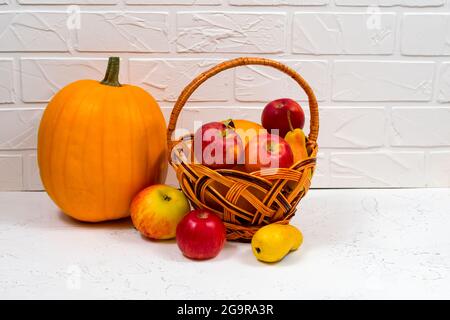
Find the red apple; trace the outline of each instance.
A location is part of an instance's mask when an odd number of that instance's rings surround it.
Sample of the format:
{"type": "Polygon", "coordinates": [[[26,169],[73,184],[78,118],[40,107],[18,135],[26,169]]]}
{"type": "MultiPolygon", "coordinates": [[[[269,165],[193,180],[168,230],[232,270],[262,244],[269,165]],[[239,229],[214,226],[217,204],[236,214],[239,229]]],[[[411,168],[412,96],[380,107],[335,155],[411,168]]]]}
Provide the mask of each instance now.
{"type": "Polygon", "coordinates": [[[247,172],[252,172],[267,168],[288,168],[293,164],[294,158],[292,150],[289,145],[284,139],[277,135],[265,133],[262,133],[253,138],[247,145],[245,152],[245,168],[247,172]]]}
{"type": "Polygon", "coordinates": [[[226,229],[221,219],[213,213],[207,210],[200,209],[190,211],[180,222],[177,227],[176,234],[177,243],[183,254],[189,258],[201,260],[213,258],[221,251],[225,243],[226,229]]]}
{"type": "Polygon", "coordinates": [[[194,136],[194,151],[195,157],[200,163],[213,169],[229,169],[243,162],[244,147],[240,137],[239,136],[232,127],[228,126],[221,122],[211,122],[204,125],[197,130],[194,136]]]}
{"type": "Polygon", "coordinates": [[[292,124],[293,128],[299,128],[303,129],[305,121],[305,116],[303,111],[300,105],[295,101],[291,99],[287,98],[278,99],[271,102],[266,105],[262,113],[261,121],[264,128],[269,131],[276,129],[280,130],[278,133],[281,137],[285,137],[290,130],[288,119],[288,111],[289,109],[292,124]]]}

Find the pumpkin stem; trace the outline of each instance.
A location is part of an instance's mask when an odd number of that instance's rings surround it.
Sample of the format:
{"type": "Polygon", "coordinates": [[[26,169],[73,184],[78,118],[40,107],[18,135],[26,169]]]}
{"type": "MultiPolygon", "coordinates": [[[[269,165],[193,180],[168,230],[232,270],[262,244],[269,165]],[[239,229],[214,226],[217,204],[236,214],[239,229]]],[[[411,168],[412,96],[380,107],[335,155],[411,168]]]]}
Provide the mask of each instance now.
{"type": "Polygon", "coordinates": [[[109,57],[108,64],[104,79],[101,82],[101,84],[117,87],[120,87],[121,85],[118,80],[119,76],[120,62],[120,58],[118,57],[109,57]]]}

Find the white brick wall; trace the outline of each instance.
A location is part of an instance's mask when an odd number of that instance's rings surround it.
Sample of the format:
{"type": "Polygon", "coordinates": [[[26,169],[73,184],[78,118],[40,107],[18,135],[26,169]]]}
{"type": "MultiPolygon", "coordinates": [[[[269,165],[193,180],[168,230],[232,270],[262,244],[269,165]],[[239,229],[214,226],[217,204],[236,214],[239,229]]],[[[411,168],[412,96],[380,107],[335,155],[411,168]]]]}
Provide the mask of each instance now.
{"type": "MultiPolygon", "coordinates": [[[[235,70],[235,96],[238,101],[247,102],[262,101],[260,102],[270,101],[274,96],[274,92],[280,96],[284,96],[303,101],[307,100],[306,94],[299,88],[298,84],[289,77],[272,68],[257,66],[246,66],[235,70]]],[[[329,63],[325,60],[291,60],[277,59],[291,67],[298,72],[305,78],[306,78],[314,90],[316,97],[320,102],[326,99],[329,89],[329,63]]]]}
{"type": "Polygon", "coordinates": [[[404,107],[394,107],[392,110],[390,132],[390,141],[393,146],[412,146],[427,147],[450,146],[450,107],[430,107],[418,107],[414,108],[404,107]],[[427,130],[428,134],[424,134],[427,130]]]}
{"type": "Polygon", "coordinates": [[[384,108],[378,107],[365,108],[353,107],[328,107],[324,108],[320,108],[321,124],[321,129],[318,143],[321,148],[357,148],[362,149],[380,147],[384,146],[384,137],[386,117],[384,108]],[[373,128],[368,131],[367,128],[373,128]]]}
{"type": "Polygon", "coordinates": [[[21,66],[20,73],[21,77],[22,99],[25,102],[47,102],[62,88],[68,83],[81,79],[98,79],[102,77],[107,63],[107,59],[99,58],[58,58],[22,58],[20,61],[21,66]]]}
{"type": "Polygon", "coordinates": [[[438,86],[438,101],[443,103],[448,102],[450,102],[450,62],[446,62],[448,63],[442,63],[442,64],[439,75],[438,86]]]}
{"type": "MultiPolygon", "coordinates": [[[[0,0],[0,190],[42,190],[36,163],[36,136],[40,118],[47,102],[61,88],[72,81],[83,78],[102,79],[108,55],[119,55],[122,59],[121,81],[138,85],[152,93],[162,106],[167,120],[174,102],[185,85],[196,75],[223,60],[244,55],[262,56],[282,61],[302,74],[314,89],[320,104],[321,127],[319,136],[320,152],[313,187],[450,187],[450,0],[141,0],[0,0]],[[73,15],[78,9],[81,13],[80,19],[73,15]]],[[[259,122],[261,110],[267,101],[282,97],[296,98],[308,112],[306,96],[291,79],[275,70],[258,66],[248,66],[224,72],[209,80],[196,91],[179,120],[179,127],[192,130],[194,120],[210,121],[229,118],[245,118],[259,122]]],[[[175,181],[171,172],[169,182],[175,181]]]]}
{"type": "Polygon", "coordinates": [[[396,20],[396,15],[392,13],[382,13],[376,14],[376,18],[371,13],[351,13],[334,12],[330,13],[297,13],[294,17],[292,46],[294,53],[313,54],[389,54],[393,52],[394,48],[394,44],[396,20]],[[369,28],[371,20],[379,19],[377,27],[369,28]],[[315,34],[321,34],[322,36],[316,38],[315,34]]]}
{"type": "Polygon", "coordinates": [[[371,61],[361,60],[357,61],[349,60],[344,61],[335,61],[333,76],[333,85],[332,100],[335,101],[381,102],[402,101],[430,101],[432,96],[433,88],[432,84],[435,72],[435,63],[431,62],[391,61],[371,61]]]}
{"type": "Polygon", "coordinates": [[[403,28],[401,32],[401,52],[406,55],[446,56],[450,55],[450,45],[448,38],[450,31],[450,14],[424,13],[417,14],[415,13],[405,14],[403,24],[403,28]]]}
{"type": "Polygon", "coordinates": [[[421,185],[425,177],[425,159],[424,152],[397,152],[376,151],[372,152],[362,152],[356,153],[352,152],[338,153],[331,153],[330,166],[330,182],[331,186],[338,185],[341,187],[358,187],[363,184],[368,187],[390,187],[394,186],[401,187],[407,187],[417,185],[421,185]]]}
{"type": "Polygon", "coordinates": [[[7,58],[9,59],[0,59],[0,103],[10,103],[14,102],[14,91],[13,78],[14,80],[13,73],[13,59],[7,58]]]}
{"type": "Polygon", "coordinates": [[[61,52],[69,51],[67,40],[69,33],[66,23],[67,17],[65,12],[59,12],[29,11],[6,11],[0,12],[0,52],[15,52],[19,51],[28,52],[34,51],[61,52]]]}
{"type": "Polygon", "coordinates": [[[176,18],[177,26],[177,31],[176,40],[178,52],[208,53],[212,52],[223,53],[281,53],[285,51],[286,21],[287,17],[286,13],[271,13],[217,12],[185,12],[177,14],[176,18]]]}
{"type": "Polygon", "coordinates": [[[16,109],[0,109],[0,150],[34,149],[36,148],[36,137],[40,119],[43,111],[39,109],[30,109],[18,108],[16,109]]]}
{"type": "MultiPolygon", "coordinates": [[[[222,61],[217,59],[159,59],[131,58],[129,62],[129,77],[134,80],[133,83],[149,91],[159,101],[166,101],[175,102],[186,84],[191,80],[193,75],[196,75],[211,68],[222,61]]],[[[194,92],[189,101],[229,101],[233,96],[232,88],[233,78],[230,72],[224,72],[217,75],[194,92]]]]}
{"type": "Polygon", "coordinates": [[[77,30],[77,50],[82,51],[131,52],[169,52],[169,47],[167,13],[138,12],[126,11],[120,12],[102,11],[100,12],[87,12],[82,14],[81,19],[81,28],[77,30]]]}
{"type": "Polygon", "coordinates": [[[349,6],[361,6],[374,5],[390,7],[391,6],[417,7],[440,6],[445,5],[445,0],[336,0],[336,5],[349,6]]]}

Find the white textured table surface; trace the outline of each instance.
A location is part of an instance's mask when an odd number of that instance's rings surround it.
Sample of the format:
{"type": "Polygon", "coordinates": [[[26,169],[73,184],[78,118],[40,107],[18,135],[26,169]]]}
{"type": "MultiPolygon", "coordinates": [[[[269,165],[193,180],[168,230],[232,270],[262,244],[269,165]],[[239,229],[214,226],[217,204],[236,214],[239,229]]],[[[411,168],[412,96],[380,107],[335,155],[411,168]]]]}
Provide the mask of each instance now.
{"type": "Polygon", "coordinates": [[[78,223],[60,214],[45,193],[0,193],[0,298],[144,298],[153,299],[176,298],[182,299],[237,298],[286,299],[339,298],[450,298],[450,189],[408,190],[312,190],[302,202],[301,211],[292,221],[304,232],[305,241],[303,246],[280,263],[271,266],[256,261],[248,244],[228,243],[217,259],[196,263],[183,257],[174,242],[154,242],[143,239],[127,220],[94,225],[78,223]]]}

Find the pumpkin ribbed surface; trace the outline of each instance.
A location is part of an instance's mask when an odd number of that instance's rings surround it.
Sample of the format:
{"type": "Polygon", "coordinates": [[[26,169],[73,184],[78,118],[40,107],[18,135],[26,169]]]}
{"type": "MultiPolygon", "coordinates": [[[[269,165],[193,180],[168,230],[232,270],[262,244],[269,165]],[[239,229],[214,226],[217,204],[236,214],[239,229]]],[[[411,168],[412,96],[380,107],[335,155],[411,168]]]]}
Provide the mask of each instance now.
{"type": "Polygon", "coordinates": [[[38,142],[38,159],[41,178],[48,194],[63,212],[79,220],[94,222],[121,218],[129,215],[129,206],[133,196],[146,186],[161,182],[165,179],[167,168],[166,125],[158,104],[149,94],[140,88],[131,85],[111,86],[92,80],[81,80],[68,85],[56,94],[45,110],[39,129],[38,142]]]}

